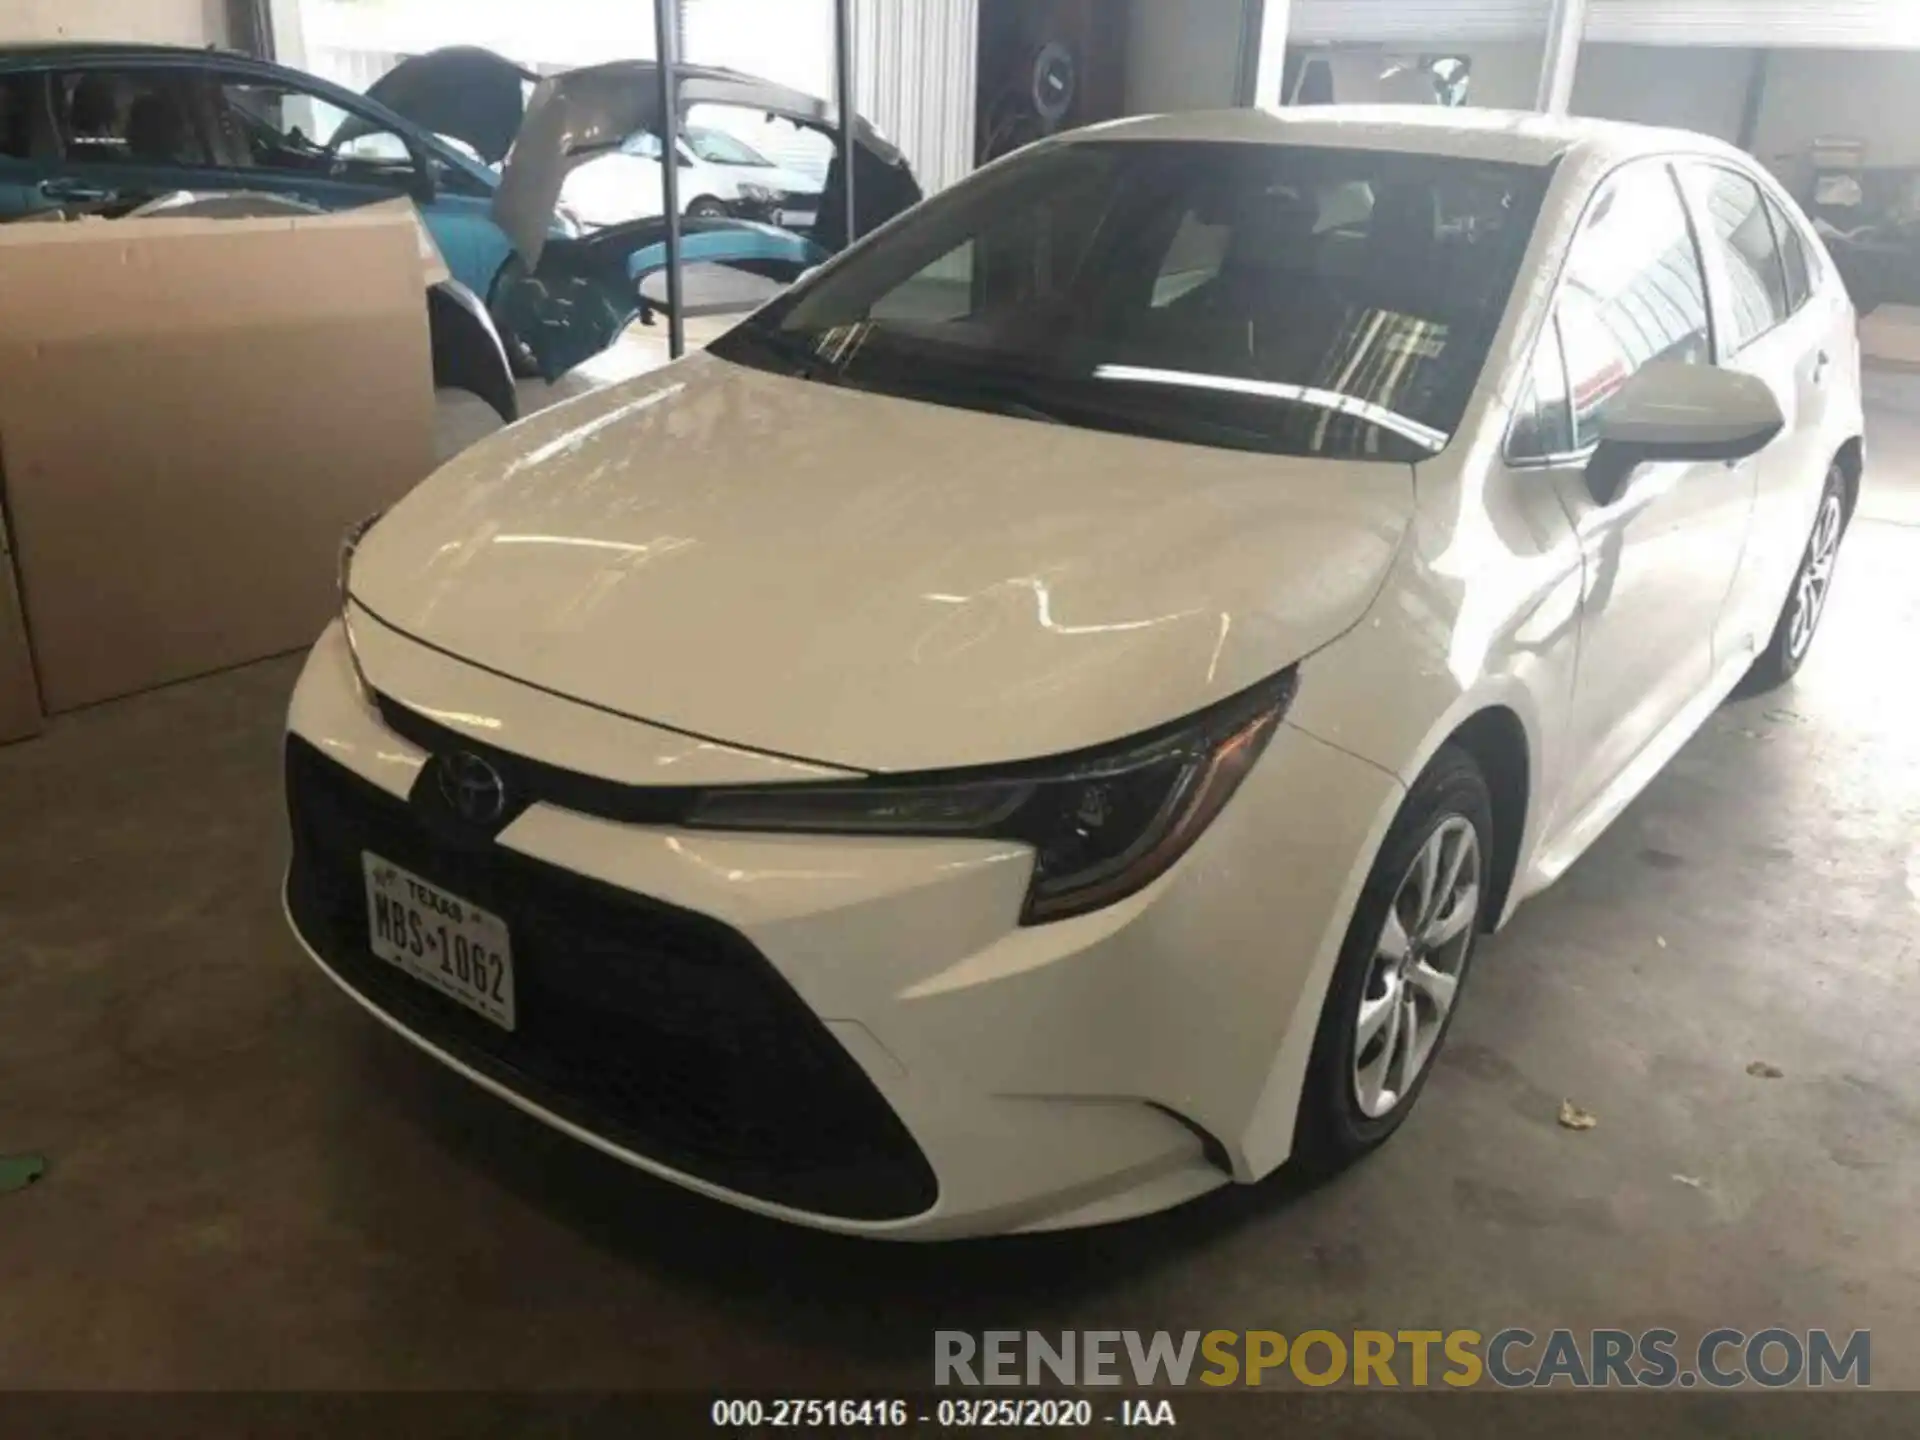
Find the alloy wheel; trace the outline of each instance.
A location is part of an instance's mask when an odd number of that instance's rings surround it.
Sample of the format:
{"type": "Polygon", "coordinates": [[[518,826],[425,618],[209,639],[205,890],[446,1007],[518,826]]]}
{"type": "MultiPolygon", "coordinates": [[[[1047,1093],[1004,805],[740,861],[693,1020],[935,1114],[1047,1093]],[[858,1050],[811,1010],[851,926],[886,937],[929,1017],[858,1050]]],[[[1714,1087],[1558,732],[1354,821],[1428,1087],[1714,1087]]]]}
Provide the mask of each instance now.
{"type": "Polygon", "coordinates": [[[1430,1061],[1454,1001],[1480,909],[1481,859],[1478,833],[1471,821],[1456,814],[1445,817],[1422,847],[1396,891],[1378,939],[1356,1018],[1352,1082],[1354,1097],[1362,1113],[1373,1120],[1389,1114],[1411,1092],[1430,1061]]]}
{"type": "Polygon", "coordinates": [[[1823,500],[1805,561],[1798,577],[1788,627],[1787,652],[1790,660],[1797,663],[1807,651],[1825,608],[1844,524],[1840,496],[1829,492],[1823,500]]]}

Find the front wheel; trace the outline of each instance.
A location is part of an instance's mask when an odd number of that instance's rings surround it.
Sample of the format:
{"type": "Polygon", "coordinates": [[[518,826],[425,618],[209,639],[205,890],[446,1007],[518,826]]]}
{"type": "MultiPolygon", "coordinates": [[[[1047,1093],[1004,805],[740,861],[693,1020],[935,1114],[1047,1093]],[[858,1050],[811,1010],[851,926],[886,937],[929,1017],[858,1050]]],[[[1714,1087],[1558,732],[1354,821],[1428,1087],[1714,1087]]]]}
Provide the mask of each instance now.
{"type": "Polygon", "coordinates": [[[686,213],[689,218],[721,218],[726,216],[728,212],[724,204],[716,199],[704,196],[695,199],[687,206],[686,213]]]}
{"type": "Polygon", "coordinates": [[[1325,1000],[1297,1120],[1296,1155],[1308,1169],[1324,1172],[1344,1166],[1384,1142],[1411,1112],[1443,1041],[1467,975],[1484,911],[1492,837],[1491,801],[1484,777],[1472,756],[1451,745],[1442,749],[1403,801],[1365,884],[1325,1000]]]}
{"type": "Polygon", "coordinates": [[[1767,648],[1760,654],[1741,687],[1744,693],[1756,693],[1783,685],[1795,677],[1804,661],[1825,611],[1838,553],[1846,528],[1844,478],[1837,464],[1831,468],[1802,561],[1767,648]]]}

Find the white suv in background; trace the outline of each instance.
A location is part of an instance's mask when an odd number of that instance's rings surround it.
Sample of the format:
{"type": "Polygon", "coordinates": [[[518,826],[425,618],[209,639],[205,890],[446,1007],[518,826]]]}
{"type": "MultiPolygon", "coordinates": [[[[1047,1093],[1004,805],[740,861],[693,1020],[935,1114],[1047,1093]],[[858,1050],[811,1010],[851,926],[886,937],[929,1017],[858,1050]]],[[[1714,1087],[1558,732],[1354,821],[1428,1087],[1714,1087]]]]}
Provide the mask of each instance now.
{"type": "MultiPolygon", "coordinates": [[[[737,216],[801,229],[812,224],[817,212],[820,183],[796,172],[783,169],[725,131],[689,126],[677,145],[680,167],[678,186],[682,214],[691,217],[737,216]]],[[[598,228],[664,213],[657,135],[643,132],[632,137],[619,151],[590,160],[568,174],[562,193],[562,201],[583,224],[598,228]]]]}

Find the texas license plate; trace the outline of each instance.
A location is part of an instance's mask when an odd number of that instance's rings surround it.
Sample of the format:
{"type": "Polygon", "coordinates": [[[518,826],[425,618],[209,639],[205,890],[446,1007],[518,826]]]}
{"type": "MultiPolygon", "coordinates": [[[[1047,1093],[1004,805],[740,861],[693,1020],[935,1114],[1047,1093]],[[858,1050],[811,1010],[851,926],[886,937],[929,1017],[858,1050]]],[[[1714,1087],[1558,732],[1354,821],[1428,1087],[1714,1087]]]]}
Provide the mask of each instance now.
{"type": "Polygon", "coordinates": [[[369,852],[362,852],[372,953],[507,1030],[515,1029],[514,982],[509,934],[505,921],[369,852]]]}

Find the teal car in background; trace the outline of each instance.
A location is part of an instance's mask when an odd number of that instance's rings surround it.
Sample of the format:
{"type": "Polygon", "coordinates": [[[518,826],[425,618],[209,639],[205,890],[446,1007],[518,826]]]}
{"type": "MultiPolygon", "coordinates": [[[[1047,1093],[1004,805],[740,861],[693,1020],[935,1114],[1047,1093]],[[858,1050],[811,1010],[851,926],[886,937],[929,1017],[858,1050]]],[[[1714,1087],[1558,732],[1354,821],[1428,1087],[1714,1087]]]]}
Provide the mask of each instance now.
{"type": "MultiPolygon", "coordinates": [[[[583,237],[561,210],[550,221],[547,247],[529,265],[492,215],[511,135],[475,130],[481,145],[449,138],[384,104],[299,71],[236,54],[158,46],[96,43],[0,47],[0,223],[50,209],[118,215],[173,191],[264,193],[324,211],[347,209],[403,195],[414,199],[454,278],[484,301],[519,367],[553,377],[607,345],[644,308],[638,282],[665,262],[659,221],[620,227],[620,236],[583,237]],[[590,240],[594,263],[585,266],[569,241],[590,240]],[[590,285],[594,304],[579,303],[590,285]]],[[[683,250],[686,261],[737,265],[778,280],[790,279],[827,255],[810,237],[741,220],[690,221],[683,250]]]]}

